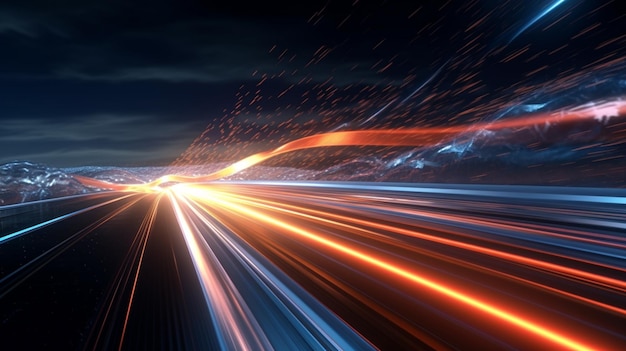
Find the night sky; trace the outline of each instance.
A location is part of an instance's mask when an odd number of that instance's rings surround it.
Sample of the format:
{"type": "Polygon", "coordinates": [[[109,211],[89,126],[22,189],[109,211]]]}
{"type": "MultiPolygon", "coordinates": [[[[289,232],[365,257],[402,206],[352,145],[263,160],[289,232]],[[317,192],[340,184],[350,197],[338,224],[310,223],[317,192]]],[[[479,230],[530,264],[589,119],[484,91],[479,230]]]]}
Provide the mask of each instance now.
{"type": "MultiPolygon", "coordinates": [[[[626,18],[617,1],[355,1],[299,2],[287,7],[269,2],[212,2],[94,1],[21,1],[0,3],[0,163],[23,159],[61,167],[85,165],[141,166],[170,164],[195,141],[219,154],[226,145],[246,144],[244,151],[258,151],[275,142],[341,127],[396,127],[469,122],[483,118],[521,94],[528,94],[535,89],[558,91],[548,83],[563,80],[611,62],[620,64],[626,55],[626,18]],[[384,105],[398,97],[409,100],[370,119],[384,105]],[[431,77],[431,81],[414,95],[409,95],[431,77]],[[558,3],[552,10],[539,18],[538,14],[558,3]],[[470,116],[462,111],[479,111],[470,116]]],[[[210,156],[207,161],[224,159],[210,156]]]]}

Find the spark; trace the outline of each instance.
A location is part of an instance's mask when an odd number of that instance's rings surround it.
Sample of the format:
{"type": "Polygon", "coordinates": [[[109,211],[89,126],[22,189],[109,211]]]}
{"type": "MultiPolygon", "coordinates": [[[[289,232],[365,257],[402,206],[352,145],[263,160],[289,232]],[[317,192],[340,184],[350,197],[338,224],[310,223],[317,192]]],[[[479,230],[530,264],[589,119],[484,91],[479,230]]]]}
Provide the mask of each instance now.
{"type": "MultiPolygon", "coordinates": [[[[404,104],[409,100],[438,76],[441,72],[444,67],[449,63],[451,59],[449,59],[439,67],[433,74],[414,90],[396,106],[400,106],[404,104]]],[[[400,98],[395,98],[389,102],[369,117],[358,125],[360,127],[366,124],[370,121],[374,119],[383,112],[396,102],[400,98]]]]}
{"type": "Polygon", "coordinates": [[[441,65],[430,77],[419,86],[410,94],[400,102],[400,104],[404,104],[405,103],[410,99],[417,93],[434,80],[448,64],[451,60],[452,59],[449,59],[441,65]]]}

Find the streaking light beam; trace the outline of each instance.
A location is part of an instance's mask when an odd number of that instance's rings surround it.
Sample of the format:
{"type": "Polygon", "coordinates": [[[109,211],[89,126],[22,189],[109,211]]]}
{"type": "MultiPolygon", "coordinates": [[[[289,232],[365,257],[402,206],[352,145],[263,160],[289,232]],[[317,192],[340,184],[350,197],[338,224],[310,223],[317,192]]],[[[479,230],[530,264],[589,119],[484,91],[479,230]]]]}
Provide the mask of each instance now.
{"type": "Polygon", "coordinates": [[[509,39],[508,44],[509,44],[529,28],[544,17],[554,10],[560,5],[567,0],[556,0],[549,6],[532,19],[521,28],[509,39]]]}

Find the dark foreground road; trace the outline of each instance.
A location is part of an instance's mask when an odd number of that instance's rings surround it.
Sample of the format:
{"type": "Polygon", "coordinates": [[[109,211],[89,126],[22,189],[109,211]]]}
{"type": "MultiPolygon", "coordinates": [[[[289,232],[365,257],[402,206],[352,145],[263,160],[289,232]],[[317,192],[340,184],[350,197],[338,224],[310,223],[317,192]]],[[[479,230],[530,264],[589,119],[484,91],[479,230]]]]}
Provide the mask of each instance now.
{"type": "Polygon", "coordinates": [[[222,182],[209,184],[180,184],[156,193],[104,193],[12,206],[0,207],[0,341],[17,349],[126,349],[130,350],[239,349],[481,349],[621,349],[626,341],[626,191],[617,189],[345,183],[222,182]]]}

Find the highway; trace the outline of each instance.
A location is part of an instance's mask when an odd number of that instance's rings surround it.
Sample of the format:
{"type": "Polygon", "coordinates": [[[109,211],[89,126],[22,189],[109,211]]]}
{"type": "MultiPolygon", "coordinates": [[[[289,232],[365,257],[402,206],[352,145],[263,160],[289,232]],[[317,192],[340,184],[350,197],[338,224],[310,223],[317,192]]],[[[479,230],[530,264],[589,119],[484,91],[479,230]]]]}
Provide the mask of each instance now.
{"type": "Polygon", "coordinates": [[[464,185],[325,182],[223,182],[181,183],[148,191],[108,192],[0,207],[0,339],[23,349],[139,349],[162,350],[222,349],[242,350],[399,349],[523,349],[618,350],[626,341],[626,189],[464,185]]]}

